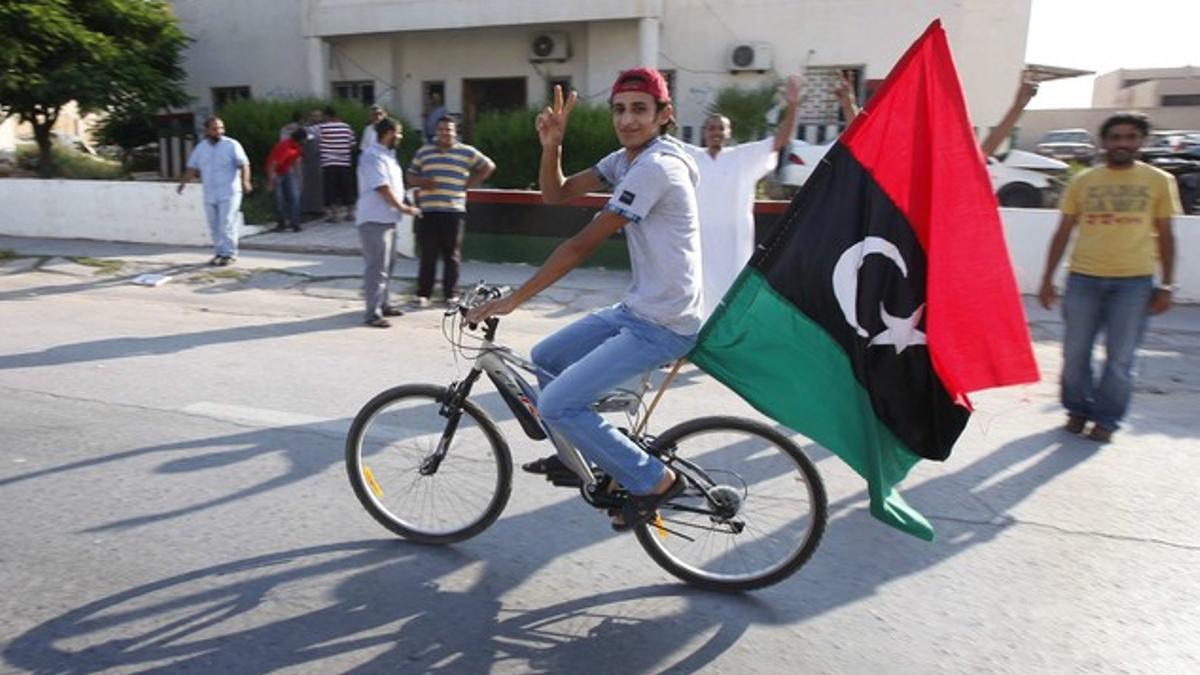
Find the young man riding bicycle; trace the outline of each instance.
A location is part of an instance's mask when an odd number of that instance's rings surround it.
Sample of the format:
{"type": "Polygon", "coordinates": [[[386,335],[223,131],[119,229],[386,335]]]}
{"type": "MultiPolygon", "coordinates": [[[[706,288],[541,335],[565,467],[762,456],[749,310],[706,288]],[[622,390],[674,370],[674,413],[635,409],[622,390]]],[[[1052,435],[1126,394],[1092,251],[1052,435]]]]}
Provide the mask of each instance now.
{"type": "Polygon", "coordinates": [[[591,403],[627,380],[684,355],[693,347],[703,319],[699,223],[696,196],[697,168],[684,149],[666,133],[672,123],[673,109],[665,80],[655,68],[637,68],[621,72],[613,86],[610,101],[614,129],[622,146],[591,168],[564,178],[562,171],[562,142],[570,114],[578,98],[573,91],[564,103],[563,91],[556,86],[554,103],[537,117],[537,129],[542,148],[539,181],[544,201],[556,203],[612,186],[612,198],[584,229],[559,246],[533,276],[509,296],[472,308],[466,319],[474,323],[511,312],[581,263],[612,235],[624,227],[632,266],[632,282],[621,304],[598,311],[545,338],[532,351],[533,362],[555,377],[543,381],[539,412],[542,419],[624,487],[632,496],[613,522],[614,529],[627,530],[653,519],[660,504],[684,491],[683,480],[595,412],[591,403]]]}

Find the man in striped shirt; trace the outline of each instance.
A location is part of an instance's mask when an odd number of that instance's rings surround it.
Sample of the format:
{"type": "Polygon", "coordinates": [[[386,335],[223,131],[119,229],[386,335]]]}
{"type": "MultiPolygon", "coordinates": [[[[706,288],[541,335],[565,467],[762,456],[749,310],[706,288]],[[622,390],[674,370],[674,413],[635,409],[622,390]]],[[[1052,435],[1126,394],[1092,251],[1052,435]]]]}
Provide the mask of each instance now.
{"type": "Polygon", "coordinates": [[[352,155],[356,140],[354,130],[338,117],[336,111],[331,107],[325,107],[324,112],[324,120],[308,129],[310,135],[314,136],[318,142],[322,170],[324,203],[326,208],[326,220],[334,223],[337,219],[337,205],[343,205],[346,210],[344,220],[354,221],[353,207],[356,199],[352,166],[352,155]]]}
{"type": "Polygon", "coordinates": [[[474,147],[457,141],[455,120],[447,116],[438,121],[435,140],[419,149],[409,168],[407,183],[420,188],[418,203],[423,216],[417,221],[416,231],[420,254],[417,296],[412,305],[418,308],[428,307],[435,280],[437,259],[443,259],[443,287],[445,300],[451,304],[457,300],[456,287],[461,259],[461,247],[465,221],[467,189],[478,186],[496,170],[494,162],[474,147]]]}

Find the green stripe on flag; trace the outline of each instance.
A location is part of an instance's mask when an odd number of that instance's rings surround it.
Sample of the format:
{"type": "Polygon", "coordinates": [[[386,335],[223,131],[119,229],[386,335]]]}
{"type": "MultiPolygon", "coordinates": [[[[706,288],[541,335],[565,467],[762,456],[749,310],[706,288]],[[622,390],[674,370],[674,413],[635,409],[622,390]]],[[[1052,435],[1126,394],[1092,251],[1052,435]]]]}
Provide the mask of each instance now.
{"type": "Polygon", "coordinates": [[[934,529],[924,517],[905,502],[895,488],[920,457],[904,446],[874,414],[868,394],[854,376],[850,360],[840,346],[819,325],[775,291],[755,267],[744,268],[722,305],[704,326],[689,360],[734,390],[759,411],[803,434],[838,455],[867,481],[872,515],[902,531],[932,541],[934,529]]]}

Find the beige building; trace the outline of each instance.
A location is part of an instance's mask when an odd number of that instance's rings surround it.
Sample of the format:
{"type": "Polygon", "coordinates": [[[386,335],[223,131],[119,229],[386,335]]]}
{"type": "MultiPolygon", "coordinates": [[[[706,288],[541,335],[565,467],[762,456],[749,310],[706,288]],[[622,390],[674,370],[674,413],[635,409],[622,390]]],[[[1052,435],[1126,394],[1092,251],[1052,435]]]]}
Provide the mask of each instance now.
{"type": "Polygon", "coordinates": [[[1139,69],[1121,69],[1098,76],[1093,85],[1092,108],[1122,108],[1133,109],[1187,107],[1200,108],[1200,66],[1185,66],[1174,68],[1139,69]]]}
{"type": "Polygon", "coordinates": [[[412,122],[421,119],[429,92],[441,93],[450,112],[461,115],[466,127],[483,108],[541,105],[554,83],[569,85],[591,102],[603,102],[617,70],[651,64],[666,72],[673,87],[683,137],[693,140],[717,89],[728,85],[749,86],[804,70],[811,76],[810,94],[802,112],[809,136],[820,141],[840,124],[830,88],[839,70],[851,71],[862,95],[869,93],[931,20],[941,17],[948,32],[972,117],[981,128],[997,122],[1010,102],[1022,67],[1031,0],[865,0],[851,3],[805,0],[364,0],[175,0],[174,6],[185,31],[196,40],[187,51],[187,89],[197,99],[193,108],[201,117],[231,98],[306,95],[340,95],[383,104],[412,122]]]}

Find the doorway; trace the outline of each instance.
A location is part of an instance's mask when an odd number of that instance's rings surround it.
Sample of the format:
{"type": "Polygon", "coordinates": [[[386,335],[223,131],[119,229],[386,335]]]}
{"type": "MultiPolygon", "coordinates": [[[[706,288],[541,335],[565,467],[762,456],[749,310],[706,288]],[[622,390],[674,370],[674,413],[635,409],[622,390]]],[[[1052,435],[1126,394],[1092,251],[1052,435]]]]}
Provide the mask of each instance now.
{"type": "Polygon", "coordinates": [[[485,112],[495,110],[507,110],[524,108],[527,104],[527,92],[526,77],[514,77],[512,78],[480,78],[463,80],[461,135],[468,143],[472,142],[475,123],[479,115],[485,112]]]}

